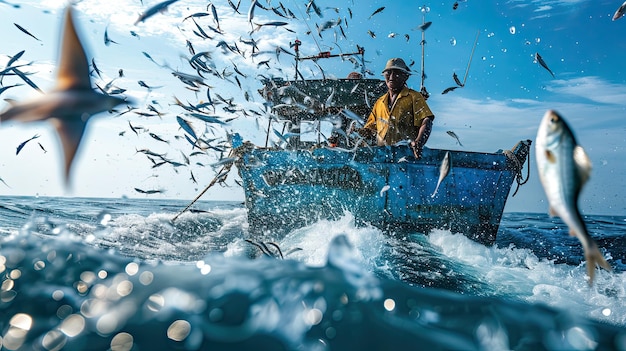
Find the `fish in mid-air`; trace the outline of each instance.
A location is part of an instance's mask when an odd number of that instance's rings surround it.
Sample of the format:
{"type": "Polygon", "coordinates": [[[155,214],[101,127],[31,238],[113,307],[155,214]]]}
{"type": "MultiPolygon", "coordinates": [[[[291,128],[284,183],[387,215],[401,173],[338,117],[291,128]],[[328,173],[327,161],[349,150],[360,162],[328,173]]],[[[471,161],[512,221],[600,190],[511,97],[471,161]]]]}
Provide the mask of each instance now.
{"type": "Polygon", "coordinates": [[[453,131],[446,131],[446,133],[455,139],[461,147],[463,147],[462,143],[461,143],[459,138],[457,134],[453,131]]]}
{"type": "Polygon", "coordinates": [[[547,65],[540,54],[539,53],[535,53],[535,60],[545,69],[551,74],[554,79],[555,77],[555,75],[554,74],[547,65]]]}
{"type": "Polygon", "coordinates": [[[37,40],[37,41],[41,41],[41,40],[32,34],[27,30],[23,27],[16,23],[13,23],[19,30],[31,37],[37,40]]]}
{"type": "Polygon", "coordinates": [[[560,217],[568,226],[570,230],[570,235],[577,237],[582,244],[587,265],[587,270],[590,286],[594,279],[596,264],[610,272],[611,268],[599,250],[596,243],[589,234],[584,221],[579,211],[577,202],[581,190],[590,175],[591,163],[583,148],[578,145],[572,131],[564,119],[555,111],[549,109],[544,116],[538,129],[536,140],[536,157],[539,176],[549,203],[551,215],[560,217]]]}
{"type": "Polygon", "coordinates": [[[141,14],[135,22],[134,25],[136,25],[141,22],[143,22],[154,15],[158,13],[162,13],[167,11],[169,5],[170,5],[178,1],[179,0],[168,0],[157,4],[153,6],[141,14]]]}
{"type": "Polygon", "coordinates": [[[460,87],[458,86],[451,86],[453,87],[449,87],[443,90],[445,91],[442,91],[442,94],[446,94],[450,92],[455,90],[456,89],[460,87]]]}
{"type": "Polygon", "coordinates": [[[24,141],[17,146],[16,150],[16,154],[17,156],[20,152],[28,142],[29,142],[40,137],[40,135],[39,134],[35,134],[34,136],[24,141]]]}
{"type": "Polygon", "coordinates": [[[377,9],[370,15],[368,19],[370,19],[375,15],[381,12],[386,8],[384,7],[384,6],[377,9]]]}
{"type": "Polygon", "coordinates": [[[623,17],[626,12],[626,1],[617,9],[612,18],[612,21],[614,21],[622,17],[623,17]]]}
{"type": "Polygon", "coordinates": [[[421,24],[414,29],[419,29],[421,31],[426,31],[432,24],[432,22],[430,21],[421,24]]]}
{"type": "Polygon", "coordinates": [[[385,185],[381,188],[380,193],[381,198],[385,194],[391,187],[389,185],[385,185]]]}
{"type": "Polygon", "coordinates": [[[65,178],[68,182],[71,165],[83,135],[88,118],[92,115],[105,111],[110,110],[115,106],[126,101],[121,98],[105,95],[96,92],[92,89],[89,72],[89,66],[84,49],[80,41],[73,21],[72,6],[68,5],[65,10],[65,15],[63,35],[61,39],[59,60],[57,70],[57,79],[55,88],[46,94],[28,101],[13,103],[4,111],[0,115],[0,121],[16,120],[22,122],[30,122],[44,120],[50,121],[56,129],[62,144],[65,158],[65,178]]]}
{"type": "Polygon", "coordinates": [[[440,166],[440,172],[438,182],[434,191],[432,195],[431,194],[431,198],[435,197],[438,191],[440,185],[445,177],[448,175],[451,168],[451,164],[450,155],[448,151],[446,151],[446,153],[444,157],[440,166]]]}

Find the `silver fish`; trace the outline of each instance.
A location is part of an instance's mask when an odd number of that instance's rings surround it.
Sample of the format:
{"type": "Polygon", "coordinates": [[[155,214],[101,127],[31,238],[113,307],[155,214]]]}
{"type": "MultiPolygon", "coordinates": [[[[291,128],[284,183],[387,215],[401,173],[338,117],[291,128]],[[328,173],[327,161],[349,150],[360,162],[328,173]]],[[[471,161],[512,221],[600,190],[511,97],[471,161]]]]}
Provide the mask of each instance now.
{"type": "Polygon", "coordinates": [[[252,21],[254,17],[254,11],[256,7],[257,5],[258,7],[258,0],[253,0],[250,7],[248,11],[248,21],[252,27],[252,21]]]}
{"type": "Polygon", "coordinates": [[[389,185],[385,185],[381,188],[380,193],[380,197],[384,196],[385,192],[387,192],[391,187],[389,185]]]}
{"type": "Polygon", "coordinates": [[[19,30],[31,37],[37,40],[37,41],[41,41],[41,40],[32,34],[27,30],[18,24],[17,23],[13,23],[19,30]]]}
{"type": "Polygon", "coordinates": [[[150,17],[158,13],[162,13],[167,11],[167,7],[173,3],[179,1],[177,0],[168,0],[160,3],[150,8],[140,15],[139,17],[134,24],[135,25],[136,25],[140,22],[144,22],[146,20],[150,17]]]}
{"type": "Polygon", "coordinates": [[[31,80],[27,77],[25,73],[20,70],[15,66],[11,66],[11,70],[18,76],[26,83],[34,89],[42,93],[44,92],[31,80]]]}
{"type": "Polygon", "coordinates": [[[614,21],[622,17],[623,17],[626,12],[626,1],[617,9],[612,18],[612,21],[614,21]]]}
{"type": "Polygon", "coordinates": [[[108,34],[108,27],[106,27],[104,33],[104,42],[106,46],[108,46],[112,43],[116,44],[120,44],[110,38],[108,34]]]}
{"type": "Polygon", "coordinates": [[[182,118],[178,116],[176,118],[178,123],[181,127],[184,130],[191,136],[195,139],[198,139],[195,132],[191,126],[189,122],[182,118]]]}
{"type": "Polygon", "coordinates": [[[375,10],[368,18],[368,20],[372,18],[375,15],[381,12],[385,9],[384,5],[383,7],[381,7],[375,10]]]}
{"type": "Polygon", "coordinates": [[[446,94],[450,92],[455,90],[456,89],[460,87],[458,86],[451,86],[453,87],[449,87],[443,90],[445,91],[442,91],[442,94],[446,94]]]}
{"type": "Polygon", "coordinates": [[[10,188],[12,188],[3,180],[0,176],[0,182],[1,182],[6,186],[10,188]]]}
{"type": "Polygon", "coordinates": [[[21,57],[25,52],[25,50],[23,50],[17,53],[18,54],[13,55],[7,63],[6,65],[7,69],[9,67],[21,57]]]}
{"type": "Polygon", "coordinates": [[[446,131],[446,133],[455,139],[456,139],[456,140],[460,146],[463,146],[461,142],[460,141],[459,137],[457,136],[455,132],[451,131],[446,131]]]}
{"type": "Polygon", "coordinates": [[[418,29],[422,31],[426,31],[432,24],[432,22],[430,21],[428,22],[423,23],[416,27],[416,29],[418,29]]]}
{"type": "Polygon", "coordinates": [[[450,155],[448,151],[447,151],[444,157],[440,166],[440,172],[438,182],[434,191],[432,195],[431,194],[431,198],[435,197],[438,191],[440,185],[445,177],[448,175],[451,168],[451,164],[450,155]]]}
{"type": "Polygon", "coordinates": [[[218,15],[217,12],[215,5],[211,3],[210,2],[206,9],[210,8],[213,16],[213,18],[217,26],[217,29],[221,32],[218,15]]]}
{"type": "Polygon", "coordinates": [[[333,106],[333,101],[335,94],[335,90],[333,89],[331,93],[327,98],[324,104],[324,108],[326,109],[332,106],[333,106]]]}
{"type": "Polygon", "coordinates": [[[32,140],[33,140],[40,137],[40,135],[39,134],[35,134],[34,136],[26,140],[19,144],[17,148],[16,149],[16,155],[18,155],[25,145],[32,140]]]}
{"type": "Polygon", "coordinates": [[[459,79],[455,72],[453,72],[453,78],[455,82],[459,87],[463,87],[464,85],[459,79]]]}
{"type": "Polygon", "coordinates": [[[54,126],[61,140],[65,157],[65,178],[68,182],[71,165],[81,140],[89,116],[108,110],[126,101],[120,98],[101,94],[94,91],[91,86],[89,71],[89,66],[84,49],[80,41],[73,21],[72,6],[68,5],[65,10],[65,17],[63,34],[60,47],[60,57],[58,62],[56,88],[44,95],[32,100],[13,104],[0,114],[0,121],[16,120],[23,122],[30,122],[48,119],[54,126]]]}
{"type": "Polygon", "coordinates": [[[135,191],[141,193],[146,194],[150,195],[149,194],[163,193],[166,191],[162,189],[153,189],[145,190],[138,188],[134,188],[135,191]]]}
{"type": "Polygon", "coordinates": [[[11,88],[17,87],[23,85],[21,84],[13,84],[15,85],[4,86],[0,88],[0,95],[6,91],[7,90],[11,88]]]}
{"type": "Polygon", "coordinates": [[[539,126],[536,139],[536,157],[539,176],[549,203],[551,215],[560,217],[568,226],[570,230],[570,235],[576,236],[582,244],[587,264],[587,271],[589,278],[589,285],[593,282],[596,264],[609,271],[611,267],[598,249],[597,244],[590,236],[578,208],[578,198],[581,190],[590,175],[591,163],[583,148],[578,145],[572,131],[566,122],[556,111],[549,110],[545,114],[539,126]]]}
{"type": "Polygon", "coordinates": [[[555,78],[555,76],[554,74],[547,65],[539,53],[535,53],[535,60],[552,75],[553,78],[555,78]]]}

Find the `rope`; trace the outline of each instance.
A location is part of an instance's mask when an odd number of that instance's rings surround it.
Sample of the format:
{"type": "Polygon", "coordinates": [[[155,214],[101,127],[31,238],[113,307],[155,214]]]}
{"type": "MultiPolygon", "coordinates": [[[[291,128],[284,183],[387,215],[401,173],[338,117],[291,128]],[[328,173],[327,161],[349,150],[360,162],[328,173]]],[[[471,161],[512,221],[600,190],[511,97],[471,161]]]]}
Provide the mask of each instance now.
{"type": "Polygon", "coordinates": [[[515,179],[517,183],[516,189],[512,195],[513,198],[517,193],[520,187],[526,183],[527,183],[530,177],[530,152],[528,152],[526,156],[526,160],[528,165],[527,170],[527,174],[525,180],[522,174],[523,163],[519,160],[516,154],[511,150],[506,150],[502,152],[508,159],[512,160],[515,165],[515,179]]]}
{"type": "Polygon", "coordinates": [[[236,159],[225,164],[220,170],[216,176],[203,191],[198,194],[183,210],[173,217],[171,221],[173,222],[181,215],[185,212],[201,197],[211,188],[214,184],[224,182],[232,167],[232,165],[246,153],[252,150],[254,146],[251,142],[247,141],[240,146],[236,148],[232,149],[227,158],[229,158],[234,156],[236,159]]]}

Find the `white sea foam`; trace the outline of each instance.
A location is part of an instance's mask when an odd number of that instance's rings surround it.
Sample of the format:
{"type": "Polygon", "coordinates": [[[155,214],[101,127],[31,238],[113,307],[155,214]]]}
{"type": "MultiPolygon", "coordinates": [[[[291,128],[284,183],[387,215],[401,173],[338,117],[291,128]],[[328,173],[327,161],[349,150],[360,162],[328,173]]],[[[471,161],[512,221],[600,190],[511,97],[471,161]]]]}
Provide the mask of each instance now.
{"type": "Polygon", "coordinates": [[[542,304],[582,316],[621,325],[626,325],[626,306],[624,302],[626,295],[626,277],[623,272],[613,273],[597,270],[593,286],[589,287],[586,275],[586,263],[582,262],[577,266],[554,262],[546,259],[539,259],[532,251],[511,246],[502,248],[496,246],[488,247],[474,242],[463,235],[443,230],[435,230],[427,236],[432,244],[440,248],[443,254],[475,268],[483,280],[493,288],[504,295],[517,297],[531,303],[542,304]]]}
{"type": "Polygon", "coordinates": [[[299,260],[312,267],[320,267],[326,264],[329,246],[334,237],[344,234],[350,243],[354,246],[355,250],[356,260],[368,266],[372,271],[376,266],[376,259],[382,254],[384,245],[386,241],[384,234],[381,230],[370,226],[360,227],[355,226],[354,216],[350,213],[346,213],[343,217],[335,221],[321,220],[312,225],[294,231],[289,234],[282,240],[281,245],[287,250],[295,248],[303,249],[293,253],[289,257],[299,260]]]}

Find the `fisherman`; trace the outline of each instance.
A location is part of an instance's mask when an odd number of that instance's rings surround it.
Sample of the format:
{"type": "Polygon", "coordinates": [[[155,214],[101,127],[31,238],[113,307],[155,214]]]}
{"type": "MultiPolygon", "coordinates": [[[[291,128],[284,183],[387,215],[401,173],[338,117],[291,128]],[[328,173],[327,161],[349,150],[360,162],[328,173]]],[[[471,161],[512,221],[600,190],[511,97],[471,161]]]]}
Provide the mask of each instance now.
{"type": "Polygon", "coordinates": [[[412,73],[402,58],[391,58],[387,63],[382,73],[389,91],[376,101],[364,127],[357,131],[361,135],[372,140],[375,138],[378,146],[392,145],[404,140],[410,140],[410,146],[416,159],[421,159],[423,148],[428,139],[431,132],[434,116],[421,93],[410,88],[405,84],[412,73]]]}

